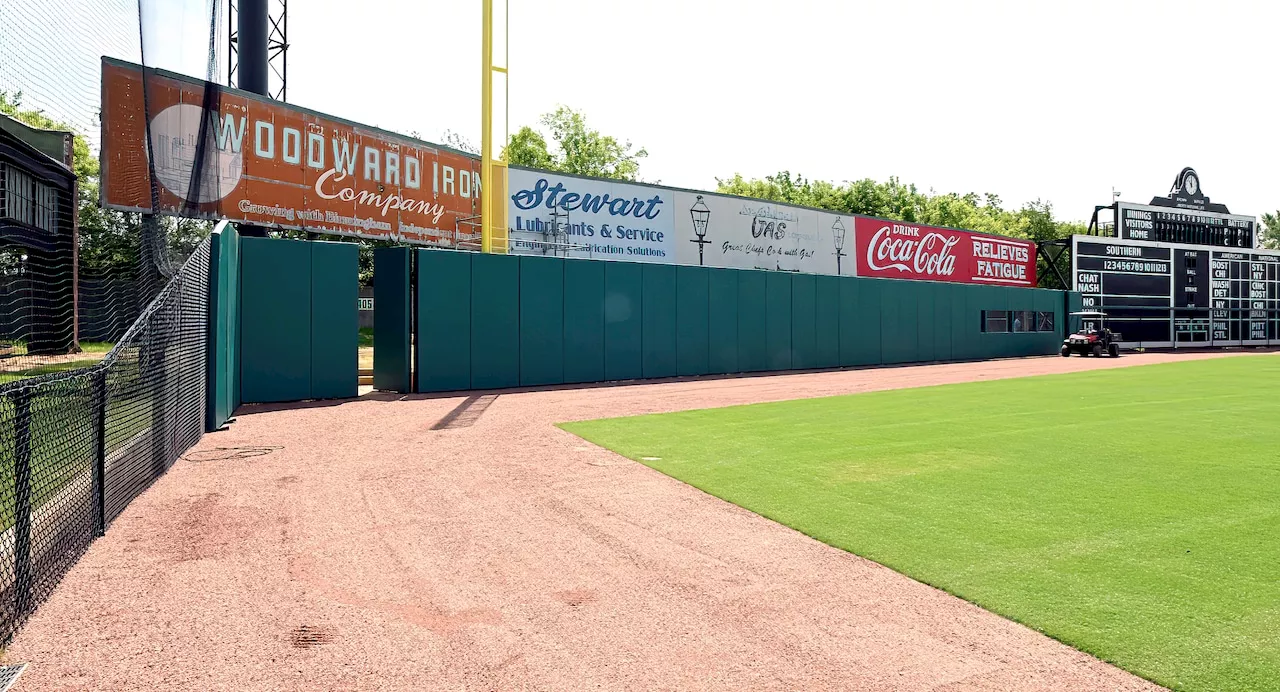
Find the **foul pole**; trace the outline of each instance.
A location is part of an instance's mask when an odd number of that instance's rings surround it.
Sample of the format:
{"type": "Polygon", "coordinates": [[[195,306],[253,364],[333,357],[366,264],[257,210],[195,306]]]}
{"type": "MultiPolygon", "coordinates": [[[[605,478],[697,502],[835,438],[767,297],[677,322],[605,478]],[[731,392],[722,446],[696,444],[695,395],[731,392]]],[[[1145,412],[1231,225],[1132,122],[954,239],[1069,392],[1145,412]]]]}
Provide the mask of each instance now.
{"type": "Polygon", "coordinates": [[[494,0],[483,0],[482,39],[482,130],[481,212],[481,251],[487,253],[507,254],[508,247],[506,191],[507,175],[506,147],[509,137],[507,132],[508,114],[508,41],[509,11],[508,0],[498,0],[502,11],[500,40],[495,39],[494,0]],[[500,78],[502,100],[500,115],[502,121],[500,147],[496,157],[494,152],[495,74],[500,78]],[[500,59],[495,61],[495,51],[500,45],[500,59]]]}

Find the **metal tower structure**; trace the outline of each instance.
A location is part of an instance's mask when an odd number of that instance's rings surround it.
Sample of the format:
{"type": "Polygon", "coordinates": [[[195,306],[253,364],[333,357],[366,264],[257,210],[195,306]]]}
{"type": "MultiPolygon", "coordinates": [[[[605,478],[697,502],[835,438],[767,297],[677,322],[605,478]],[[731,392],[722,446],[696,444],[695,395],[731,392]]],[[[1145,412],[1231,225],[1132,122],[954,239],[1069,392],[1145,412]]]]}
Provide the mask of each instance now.
{"type": "MultiPolygon", "coordinates": [[[[262,6],[266,6],[266,49],[268,74],[266,88],[260,92],[276,100],[287,101],[287,53],[289,46],[287,27],[288,0],[227,0],[228,69],[227,74],[227,86],[236,86],[240,68],[240,55],[239,6],[244,5],[246,11],[261,11],[262,6]]],[[[254,92],[258,89],[247,89],[254,92]]]]}

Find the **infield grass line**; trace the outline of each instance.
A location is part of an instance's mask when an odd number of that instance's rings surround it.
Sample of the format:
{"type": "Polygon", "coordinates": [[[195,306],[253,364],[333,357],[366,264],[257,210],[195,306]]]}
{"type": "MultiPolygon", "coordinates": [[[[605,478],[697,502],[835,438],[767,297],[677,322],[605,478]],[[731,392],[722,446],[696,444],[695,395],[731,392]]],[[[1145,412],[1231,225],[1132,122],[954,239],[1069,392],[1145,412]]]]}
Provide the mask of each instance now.
{"type": "Polygon", "coordinates": [[[1167,687],[1194,690],[1280,690],[1280,357],[1259,355],[987,381],[562,424],[562,428],[737,505],[965,599],[1167,687]]]}

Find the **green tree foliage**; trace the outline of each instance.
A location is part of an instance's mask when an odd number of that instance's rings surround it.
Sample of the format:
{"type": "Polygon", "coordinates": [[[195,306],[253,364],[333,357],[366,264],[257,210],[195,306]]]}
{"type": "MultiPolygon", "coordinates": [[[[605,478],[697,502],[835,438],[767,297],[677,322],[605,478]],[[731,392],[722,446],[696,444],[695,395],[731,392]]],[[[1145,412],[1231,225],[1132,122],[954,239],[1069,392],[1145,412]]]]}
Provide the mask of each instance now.
{"type": "MultiPolygon", "coordinates": [[[[480,149],[464,136],[452,130],[446,129],[442,135],[442,143],[455,149],[475,155],[480,155],[480,149]]],[[[421,139],[416,131],[411,133],[414,138],[421,139]]]]}
{"type": "Polygon", "coordinates": [[[716,180],[720,192],[853,214],[861,214],[908,222],[965,229],[1039,241],[1066,237],[1074,233],[1084,233],[1086,229],[1082,223],[1055,220],[1051,203],[1038,200],[1027,203],[1017,210],[1007,209],[996,194],[922,192],[913,184],[904,183],[894,176],[884,183],[866,179],[840,184],[794,176],[788,170],[759,179],[747,179],[737,174],[730,178],[716,180]]]}
{"type": "Polygon", "coordinates": [[[1264,213],[1261,218],[1262,226],[1260,237],[1262,247],[1273,249],[1280,249],[1280,211],[1273,213],[1264,213]]]}
{"type": "Polygon", "coordinates": [[[554,146],[549,145],[547,135],[526,125],[511,137],[505,150],[509,164],[583,175],[624,180],[638,180],[640,160],[648,155],[643,147],[634,151],[631,141],[623,142],[589,127],[583,114],[565,106],[560,106],[555,111],[542,116],[539,123],[545,130],[554,146]]]}
{"type": "Polygon", "coordinates": [[[523,126],[518,132],[511,136],[505,152],[509,164],[524,166],[534,168],[558,170],[557,165],[553,160],[546,140],[541,133],[528,126],[523,126]]]}

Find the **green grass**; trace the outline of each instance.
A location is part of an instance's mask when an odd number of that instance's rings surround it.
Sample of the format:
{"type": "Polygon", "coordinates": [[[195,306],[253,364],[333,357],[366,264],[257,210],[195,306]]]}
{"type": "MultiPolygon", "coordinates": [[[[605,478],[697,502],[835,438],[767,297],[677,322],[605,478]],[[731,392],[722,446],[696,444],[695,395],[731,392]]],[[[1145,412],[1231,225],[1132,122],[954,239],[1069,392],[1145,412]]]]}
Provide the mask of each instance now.
{"type": "Polygon", "coordinates": [[[45,365],[9,372],[0,372],[0,384],[6,384],[14,381],[91,366],[98,363],[101,359],[86,359],[45,365]]]}
{"type": "MultiPolygon", "coordinates": [[[[95,460],[94,410],[93,391],[87,378],[65,385],[43,385],[36,389],[30,400],[30,459],[32,508],[38,508],[54,497],[78,475],[90,469],[95,460]]],[[[107,386],[110,393],[105,418],[105,440],[107,455],[114,453],[153,423],[151,392],[141,380],[137,349],[126,349],[108,371],[107,386]]],[[[9,530],[16,516],[15,475],[17,444],[15,405],[12,396],[0,397],[0,531],[9,530]]]]}
{"type": "Polygon", "coordinates": [[[82,352],[89,353],[97,353],[106,354],[113,348],[115,344],[111,342],[81,341],[79,344],[82,352]]]}
{"type": "Polygon", "coordinates": [[[358,333],[358,347],[374,347],[374,335],[373,328],[359,328],[358,333]]]}
{"type": "Polygon", "coordinates": [[[565,424],[563,428],[717,496],[983,606],[1168,687],[1202,690],[1280,689],[1280,357],[1249,356],[565,424]]]}

